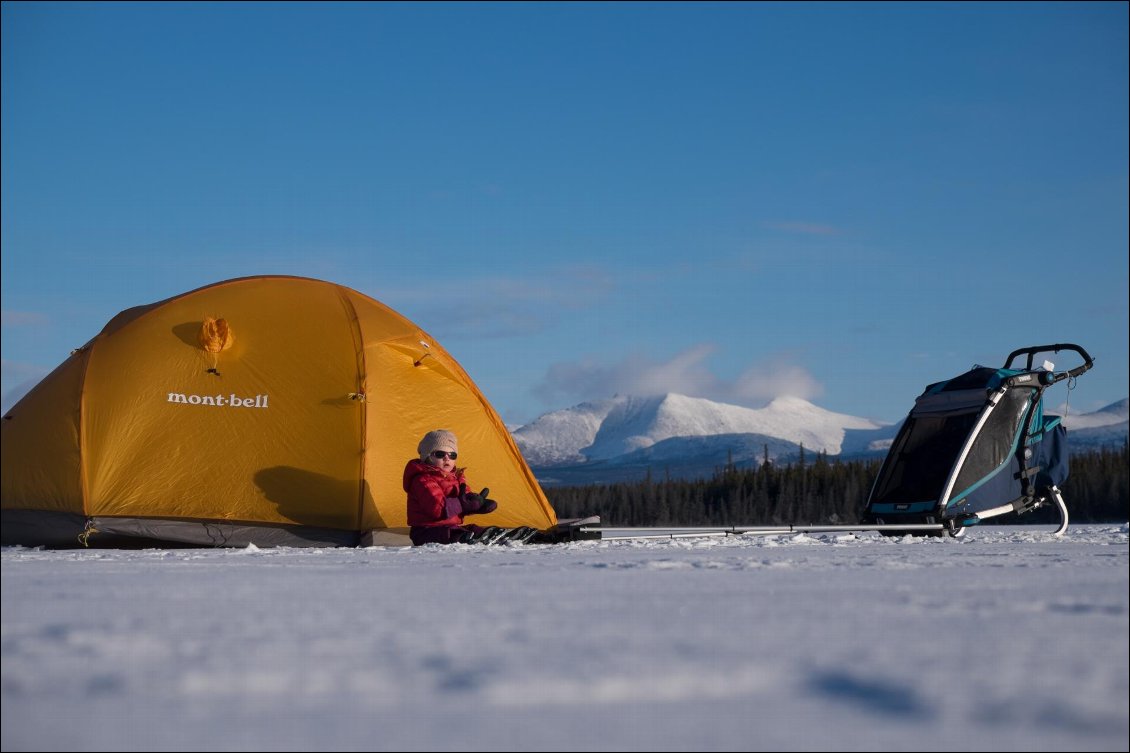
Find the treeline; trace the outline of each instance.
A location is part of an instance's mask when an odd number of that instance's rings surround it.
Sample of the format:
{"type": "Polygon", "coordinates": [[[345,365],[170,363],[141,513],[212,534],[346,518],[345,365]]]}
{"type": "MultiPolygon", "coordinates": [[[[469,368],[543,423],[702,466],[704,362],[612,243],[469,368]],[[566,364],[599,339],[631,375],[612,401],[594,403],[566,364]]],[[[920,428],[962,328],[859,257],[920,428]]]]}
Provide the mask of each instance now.
{"type": "MultiPolygon", "coordinates": [[[[840,462],[821,454],[808,461],[802,453],[798,461],[781,467],[765,462],[755,469],[719,468],[710,479],[657,481],[649,477],[641,482],[571,487],[551,487],[544,489],[560,519],[599,515],[604,526],[728,526],[732,525],[851,524],[859,522],[882,460],[840,462]]],[[[1126,522],[1130,517],[1130,456],[1125,442],[1121,448],[1092,451],[1071,456],[1069,477],[1062,489],[1072,522],[1126,522]]],[[[1004,515],[993,522],[1028,524],[1054,520],[1055,512],[1048,506],[1026,515],[1004,515]]]]}

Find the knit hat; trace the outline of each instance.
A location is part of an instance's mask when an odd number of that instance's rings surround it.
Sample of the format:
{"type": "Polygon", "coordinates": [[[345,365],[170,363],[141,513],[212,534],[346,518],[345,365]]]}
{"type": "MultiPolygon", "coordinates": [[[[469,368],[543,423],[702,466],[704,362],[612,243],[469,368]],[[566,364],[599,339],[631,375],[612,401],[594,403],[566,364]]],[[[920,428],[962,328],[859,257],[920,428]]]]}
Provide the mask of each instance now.
{"type": "Polygon", "coordinates": [[[449,430],[441,429],[437,429],[426,434],[420,442],[418,446],[418,452],[421,459],[426,459],[434,451],[439,450],[443,450],[451,452],[458,452],[456,435],[449,430]]]}

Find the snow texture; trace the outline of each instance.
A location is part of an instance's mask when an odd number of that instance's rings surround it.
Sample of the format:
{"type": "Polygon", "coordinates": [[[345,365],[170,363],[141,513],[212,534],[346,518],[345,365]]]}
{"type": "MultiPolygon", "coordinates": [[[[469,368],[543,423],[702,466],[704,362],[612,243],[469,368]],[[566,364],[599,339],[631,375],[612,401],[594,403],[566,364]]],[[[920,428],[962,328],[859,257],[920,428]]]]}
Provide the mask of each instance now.
{"type": "Polygon", "coordinates": [[[319,549],[2,551],[2,746],[4,750],[1048,750],[1126,750],[1128,735],[1128,538],[1126,525],[1073,526],[1062,539],[1036,528],[982,527],[963,539],[887,538],[865,533],[596,541],[534,546],[319,549]]]}

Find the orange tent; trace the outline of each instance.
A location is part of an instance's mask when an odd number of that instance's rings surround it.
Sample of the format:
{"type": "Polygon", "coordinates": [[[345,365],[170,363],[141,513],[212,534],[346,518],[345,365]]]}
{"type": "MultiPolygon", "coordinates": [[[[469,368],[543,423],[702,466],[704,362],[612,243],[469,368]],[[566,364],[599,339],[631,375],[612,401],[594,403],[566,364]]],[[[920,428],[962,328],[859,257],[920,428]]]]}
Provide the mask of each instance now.
{"type": "Polygon", "coordinates": [[[406,504],[400,474],[424,433],[439,427],[455,431],[469,480],[477,487],[489,486],[499,510],[473,522],[504,527],[554,528],[557,518],[500,418],[460,366],[431,336],[392,309],[347,287],[312,279],[271,276],[229,280],[119,314],[12,408],[2,421],[2,536],[4,545],[120,545],[138,541],[217,545],[354,545],[360,543],[407,543],[406,504]]]}

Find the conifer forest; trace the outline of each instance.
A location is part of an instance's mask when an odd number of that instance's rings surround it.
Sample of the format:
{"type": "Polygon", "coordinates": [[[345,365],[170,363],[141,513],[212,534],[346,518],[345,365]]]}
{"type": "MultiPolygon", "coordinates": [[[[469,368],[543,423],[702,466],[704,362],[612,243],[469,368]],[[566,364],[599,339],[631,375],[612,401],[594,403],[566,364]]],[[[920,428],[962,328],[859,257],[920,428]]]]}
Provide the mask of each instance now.
{"type": "MultiPolygon", "coordinates": [[[[650,477],[634,483],[545,488],[546,493],[560,520],[599,515],[603,526],[668,526],[847,525],[859,522],[873,482],[881,467],[881,459],[842,462],[820,453],[809,459],[802,453],[798,461],[781,466],[766,461],[756,468],[719,467],[711,477],[695,480],[657,479],[650,477]]],[[[1130,458],[1126,442],[1119,448],[1107,448],[1071,455],[1070,476],[1061,488],[1072,522],[1126,522],[1130,517],[1130,458]]],[[[987,522],[1007,524],[1041,524],[1059,520],[1051,504],[1023,515],[1005,515],[987,522]]]]}

